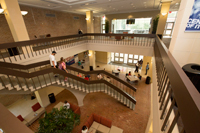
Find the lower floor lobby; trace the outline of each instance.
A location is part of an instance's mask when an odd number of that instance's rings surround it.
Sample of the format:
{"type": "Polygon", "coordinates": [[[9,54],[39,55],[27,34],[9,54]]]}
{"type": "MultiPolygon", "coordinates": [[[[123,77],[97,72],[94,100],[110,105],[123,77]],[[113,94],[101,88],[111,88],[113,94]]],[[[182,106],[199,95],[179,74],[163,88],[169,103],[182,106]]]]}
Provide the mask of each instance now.
{"type": "MultiPolygon", "coordinates": [[[[81,113],[80,120],[80,125],[75,127],[72,133],[78,133],[81,129],[84,124],[92,113],[98,114],[102,116],[111,120],[113,125],[122,129],[123,129],[123,133],[144,133],[149,119],[150,114],[151,100],[151,84],[145,84],[146,77],[145,73],[145,69],[141,68],[143,69],[139,69],[139,74],[142,74],[142,79],[136,84],[131,84],[138,89],[134,94],[134,96],[137,101],[137,103],[134,110],[132,110],[121,103],[116,99],[102,92],[86,93],[83,102],[83,106],[80,106],[81,113]]],[[[46,111],[49,112],[53,109],[55,105],[66,100],[73,104],[78,105],[78,98],[72,93],[68,87],[63,88],[55,86],[49,86],[48,89],[55,93],[56,101],[55,103],[52,103],[45,108],[46,111]]],[[[119,78],[125,80],[125,74],[130,71],[131,71],[133,75],[138,73],[134,73],[135,67],[131,67],[120,65],[105,64],[96,62],[99,67],[94,70],[104,69],[104,68],[108,71],[110,71],[119,69],[123,70],[120,73],[119,78]]],[[[32,131],[36,132],[39,126],[39,119],[29,126],[32,131]]],[[[25,106],[14,113],[12,113],[16,116],[23,112],[25,106]]],[[[85,71],[89,70],[89,64],[87,61],[84,65],[84,69],[85,71]]],[[[14,112],[14,105],[7,107],[12,112],[14,112]]],[[[34,103],[29,102],[25,103],[30,105],[29,109],[34,103]]],[[[80,67],[76,64],[73,64],[74,67],[80,67]]],[[[17,102],[21,105],[23,103],[17,102]]],[[[15,104],[16,107],[20,105],[15,104]]],[[[37,101],[35,98],[35,104],[37,101]]],[[[44,116],[43,114],[40,118],[44,116]]]]}

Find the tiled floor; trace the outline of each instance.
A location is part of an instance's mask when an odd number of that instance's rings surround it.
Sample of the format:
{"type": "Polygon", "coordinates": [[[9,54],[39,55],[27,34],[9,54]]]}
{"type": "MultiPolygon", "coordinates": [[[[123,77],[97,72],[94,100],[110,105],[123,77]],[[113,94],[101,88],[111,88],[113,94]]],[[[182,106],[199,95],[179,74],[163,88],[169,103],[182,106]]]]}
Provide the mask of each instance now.
{"type": "MultiPolygon", "coordinates": [[[[144,70],[139,70],[139,72],[143,77],[141,81],[137,84],[132,85],[137,88],[137,92],[134,95],[137,102],[136,107],[135,105],[135,110],[131,110],[110,96],[102,92],[91,93],[86,95],[83,101],[84,105],[82,106],[81,107],[81,122],[79,126],[75,127],[72,133],[78,133],[83,125],[87,120],[87,119],[92,113],[96,113],[105,117],[111,120],[112,120],[112,124],[124,130],[124,133],[144,133],[145,131],[148,120],[150,113],[150,85],[145,85],[145,80],[146,76],[144,74],[144,70]]],[[[58,102],[67,100],[72,103],[77,104],[77,100],[75,96],[69,91],[65,89],[65,90],[56,95],[56,102],[46,107],[46,112],[50,112],[52,109],[58,102]]],[[[96,65],[99,65],[100,67],[95,69],[97,70],[106,68],[105,69],[109,71],[119,69],[121,70],[121,74],[119,77],[123,79],[124,79],[125,75],[128,71],[131,71],[133,75],[134,73],[135,68],[131,67],[131,68],[124,66],[98,63],[97,61],[96,65]]],[[[35,132],[39,126],[38,120],[37,120],[29,127],[31,129],[35,132]]],[[[84,70],[88,71],[89,69],[89,64],[85,62],[84,69],[84,70]]],[[[77,64],[72,65],[76,67],[77,67],[77,64]]]]}

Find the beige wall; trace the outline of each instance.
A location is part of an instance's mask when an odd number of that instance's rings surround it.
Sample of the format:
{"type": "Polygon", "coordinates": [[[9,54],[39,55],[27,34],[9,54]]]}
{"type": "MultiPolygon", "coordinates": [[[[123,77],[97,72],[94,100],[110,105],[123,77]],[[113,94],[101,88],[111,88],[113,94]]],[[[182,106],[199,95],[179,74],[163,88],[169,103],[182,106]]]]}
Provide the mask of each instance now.
{"type": "MultiPolygon", "coordinates": [[[[33,7],[28,6],[20,5],[21,10],[29,11],[28,12],[28,14],[24,16],[23,17],[28,33],[30,39],[35,39],[34,36],[35,34],[38,38],[39,35],[51,34],[52,37],[59,36],[63,36],[67,35],[76,34],[78,33],[78,29],[81,28],[83,30],[83,34],[87,32],[86,22],[85,17],[86,19],[86,15],[75,14],[71,13],[62,12],[51,10],[33,7]],[[46,14],[55,14],[55,17],[47,17],[46,14]],[[75,17],[79,17],[79,19],[77,20],[73,18],[75,17]]],[[[10,42],[14,42],[12,35],[7,22],[4,15],[0,13],[0,24],[1,22],[0,31],[0,44],[10,42]]],[[[100,33],[100,31],[101,21],[99,17],[94,17],[94,32],[96,33],[100,33]]]]}
{"type": "MultiPolygon", "coordinates": [[[[146,69],[147,61],[149,64],[149,69],[147,73],[147,76],[150,76],[152,79],[152,57],[148,56],[144,56],[143,60],[142,71],[143,69],[146,73],[146,69]]],[[[151,81],[152,83],[152,80],[151,81]]]]}
{"type": "Polygon", "coordinates": [[[78,53],[78,60],[82,60],[86,57],[84,57],[84,52],[80,53],[78,53]]]}
{"type": "MultiPolygon", "coordinates": [[[[128,13],[114,14],[110,14],[106,15],[106,19],[108,19],[110,23],[110,26],[112,21],[114,19],[120,19],[135,18],[151,18],[152,16],[152,20],[159,14],[159,10],[154,10],[156,11],[151,11],[137,12],[128,13]]],[[[153,30],[150,30],[150,34],[151,32],[153,30]]],[[[111,28],[109,28],[110,30],[111,32],[111,28]]],[[[153,24],[152,22],[151,25],[153,24]]]]}
{"type": "Polygon", "coordinates": [[[185,30],[189,17],[191,13],[192,8],[194,1],[188,0],[182,0],[181,3],[177,16],[176,22],[174,27],[174,31],[172,37],[172,38],[169,49],[172,54],[181,67],[189,63],[195,63],[200,64],[200,43],[199,45],[200,39],[200,32],[185,32],[185,30]]]}
{"type": "Polygon", "coordinates": [[[96,52],[96,61],[99,62],[107,64],[108,62],[108,56],[107,52],[94,51],[96,52]]]}
{"type": "Polygon", "coordinates": [[[42,88],[44,89],[41,89],[37,91],[35,91],[35,93],[37,100],[40,104],[42,107],[47,107],[50,103],[46,88],[42,88]]]}

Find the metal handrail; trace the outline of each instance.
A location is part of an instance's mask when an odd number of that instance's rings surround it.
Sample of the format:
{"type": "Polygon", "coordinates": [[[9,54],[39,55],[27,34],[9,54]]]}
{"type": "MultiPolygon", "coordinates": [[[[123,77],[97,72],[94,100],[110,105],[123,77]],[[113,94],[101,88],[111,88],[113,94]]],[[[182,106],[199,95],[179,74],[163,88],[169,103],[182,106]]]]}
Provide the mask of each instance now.
{"type": "Polygon", "coordinates": [[[155,54],[159,56],[157,57],[159,62],[163,62],[164,67],[165,67],[168,78],[171,86],[175,101],[176,101],[180,115],[184,125],[184,128],[185,132],[190,133],[195,133],[200,132],[200,125],[199,127],[200,121],[200,95],[192,83],[184,72],[179,65],[170,52],[165,48],[164,44],[157,35],[156,38],[156,43],[154,47],[155,54]]]}

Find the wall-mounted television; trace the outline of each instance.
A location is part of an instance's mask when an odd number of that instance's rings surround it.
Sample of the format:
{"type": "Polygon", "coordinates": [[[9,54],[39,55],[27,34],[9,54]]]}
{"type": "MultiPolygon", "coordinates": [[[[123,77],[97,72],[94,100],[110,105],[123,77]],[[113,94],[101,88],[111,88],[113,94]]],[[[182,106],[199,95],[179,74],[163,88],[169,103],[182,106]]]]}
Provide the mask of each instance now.
{"type": "Polygon", "coordinates": [[[126,24],[135,24],[135,19],[127,19],[126,24]]]}

